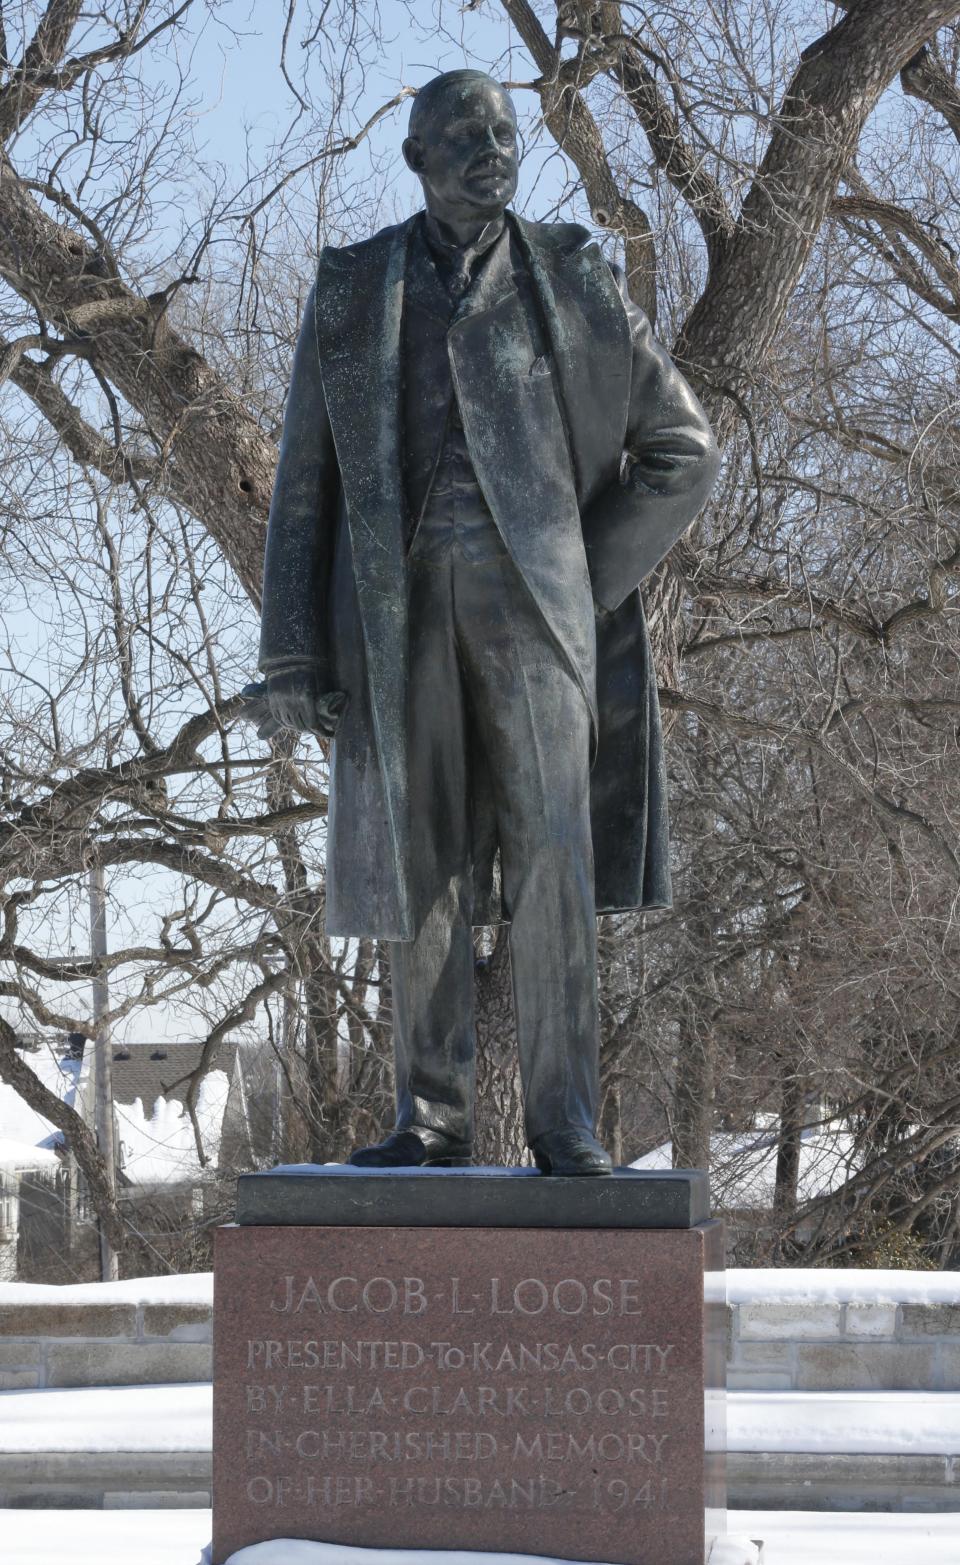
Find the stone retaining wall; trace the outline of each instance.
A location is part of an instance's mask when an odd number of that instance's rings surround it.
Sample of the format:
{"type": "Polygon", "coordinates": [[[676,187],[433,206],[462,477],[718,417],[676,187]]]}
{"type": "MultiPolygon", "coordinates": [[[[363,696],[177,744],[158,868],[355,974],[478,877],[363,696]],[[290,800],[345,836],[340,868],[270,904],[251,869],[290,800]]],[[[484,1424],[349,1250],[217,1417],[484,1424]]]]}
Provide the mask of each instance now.
{"type": "MultiPolygon", "coordinates": [[[[933,1302],[916,1302],[931,1286],[921,1273],[877,1273],[876,1299],[864,1298],[865,1273],[776,1273],[778,1293],[770,1297],[770,1272],[754,1274],[766,1282],[762,1289],[746,1269],[728,1272],[728,1384],[731,1389],[862,1390],[915,1390],[960,1391],[960,1276],[934,1279],[943,1296],[933,1302]],[[825,1288],[835,1297],[817,1301],[816,1290],[825,1288]],[[844,1278],[856,1297],[844,1300],[844,1278]]],[[[0,1283],[0,1389],[198,1382],[211,1378],[211,1277],[199,1276],[61,1288],[0,1283]]]]}
{"type": "Polygon", "coordinates": [[[729,1306],[728,1383],[729,1389],[862,1390],[960,1390],[960,1304],[872,1303],[859,1301],[830,1303],[739,1303],[729,1306]]]}
{"type": "Polygon", "coordinates": [[[0,1390],[87,1386],[199,1382],[212,1378],[211,1305],[201,1303],[88,1302],[52,1303],[8,1303],[4,1296],[10,1290],[0,1287],[0,1390]]]}

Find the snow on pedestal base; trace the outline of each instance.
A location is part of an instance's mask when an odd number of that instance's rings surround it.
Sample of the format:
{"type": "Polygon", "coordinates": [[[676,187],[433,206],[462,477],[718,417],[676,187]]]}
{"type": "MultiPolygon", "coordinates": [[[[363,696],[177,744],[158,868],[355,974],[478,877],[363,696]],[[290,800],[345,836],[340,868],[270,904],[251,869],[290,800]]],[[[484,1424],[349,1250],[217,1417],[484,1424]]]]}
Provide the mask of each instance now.
{"type": "Polygon", "coordinates": [[[369,1549],[296,1540],[278,1540],[242,1548],[230,1556],[227,1565],[577,1565],[577,1562],[525,1555],[455,1551],[393,1550],[369,1549]]]}
{"type": "MultiPolygon", "coordinates": [[[[278,1540],[244,1548],[230,1556],[227,1565],[577,1565],[573,1562],[523,1555],[467,1552],[391,1550],[371,1550],[295,1540],[278,1540]]],[[[763,1554],[762,1545],[748,1538],[727,1536],[714,1542],[707,1565],[762,1565],[763,1554]]],[[[206,1552],[201,1565],[208,1565],[209,1556],[206,1552]]]]}
{"type": "Polygon", "coordinates": [[[708,1558],[707,1565],[761,1565],[765,1558],[763,1542],[743,1536],[728,1535],[715,1540],[708,1558]]]}

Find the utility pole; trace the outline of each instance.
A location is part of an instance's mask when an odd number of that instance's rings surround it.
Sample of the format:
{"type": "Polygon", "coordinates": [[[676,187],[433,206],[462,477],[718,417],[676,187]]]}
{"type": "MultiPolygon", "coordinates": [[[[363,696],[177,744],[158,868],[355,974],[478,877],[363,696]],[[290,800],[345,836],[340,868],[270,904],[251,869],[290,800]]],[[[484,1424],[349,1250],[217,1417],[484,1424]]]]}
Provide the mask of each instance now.
{"type": "MultiPolygon", "coordinates": [[[[97,972],[93,979],[94,1058],[95,1070],[95,1128],[96,1138],[105,1166],[108,1187],[112,1198],[116,1199],[115,1142],[111,1042],[107,1018],[109,1007],[109,984],[106,972],[97,972]]],[[[96,962],[107,955],[106,903],[102,863],[95,857],[89,869],[89,899],[92,960],[96,962]]],[[[101,1276],[103,1281],[117,1280],[119,1276],[119,1262],[101,1223],[100,1234],[101,1276]]]]}

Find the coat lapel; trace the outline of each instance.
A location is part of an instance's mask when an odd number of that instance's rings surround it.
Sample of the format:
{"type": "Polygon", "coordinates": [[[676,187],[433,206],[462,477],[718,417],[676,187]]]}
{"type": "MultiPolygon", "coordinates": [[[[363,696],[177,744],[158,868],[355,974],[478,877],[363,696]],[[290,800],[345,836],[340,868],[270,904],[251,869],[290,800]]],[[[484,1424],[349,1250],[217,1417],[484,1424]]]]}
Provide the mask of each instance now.
{"type": "Polygon", "coordinates": [[[412,223],[407,222],[355,247],[325,253],[320,262],[317,290],[317,333],[323,381],[345,493],[358,521],[372,511],[402,540],[402,496],[400,434],[400,339],[405,261],[412,223]]]}
{"type": "Polygon", "coordinates": [[[623,305],[608,265],[596,243],[581,226],[531,223],[514,215],[513,221],[538,298],[553,353],[582,509],[606,485],[618,479],[629,408],[631,361],[630,331],[623,305]]]}

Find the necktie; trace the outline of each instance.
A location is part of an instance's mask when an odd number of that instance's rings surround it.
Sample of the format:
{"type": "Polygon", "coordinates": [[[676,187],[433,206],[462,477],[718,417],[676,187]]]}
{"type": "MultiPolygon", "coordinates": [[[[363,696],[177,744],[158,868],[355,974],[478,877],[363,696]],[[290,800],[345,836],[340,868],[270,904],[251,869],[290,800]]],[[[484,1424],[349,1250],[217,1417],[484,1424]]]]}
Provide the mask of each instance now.
{"type": "Polygon", "coordinates": [[[448,284],[452,297],[458,301],[465,293],[470,286],[471,278],[471,265],[475,252],[470,249],[458,250],[452,260],[452,264],[448,278],[448,284]]]}

